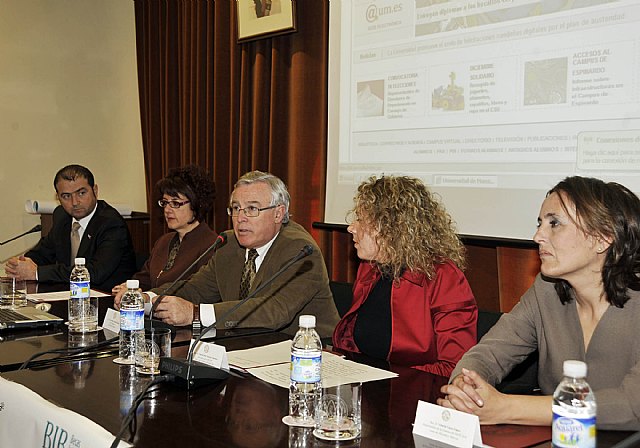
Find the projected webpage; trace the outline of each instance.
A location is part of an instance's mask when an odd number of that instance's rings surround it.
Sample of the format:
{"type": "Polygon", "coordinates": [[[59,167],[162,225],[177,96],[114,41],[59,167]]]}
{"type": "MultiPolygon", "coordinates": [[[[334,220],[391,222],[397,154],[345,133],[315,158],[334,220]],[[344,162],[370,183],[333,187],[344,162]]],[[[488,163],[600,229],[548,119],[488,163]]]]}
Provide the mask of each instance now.
{"type": "Polygon", "coordinates": [[[445,203],[457,222],[461,233],[529,238],[545,191],[562,178],[575,173],[620,182],[640,192],[640,108],[639,104],[640,54],[640,2],[593,0],[481,0],[447,1],[427,0],[357,1],[332,2],[332,57],[340,56],[330,67],[330,110],[327,221],[344,222],[344,213],[351,205],[354,187],[373,173],[404,173],[420,177],[442,195],[445,203]],[[468,198],[477,196],[480,201],[492,203],[502,213],[501,204],[518,214],[526,213],[526,228],[485,228],[477,224],[478,210],[468,206],[468,198]]]}

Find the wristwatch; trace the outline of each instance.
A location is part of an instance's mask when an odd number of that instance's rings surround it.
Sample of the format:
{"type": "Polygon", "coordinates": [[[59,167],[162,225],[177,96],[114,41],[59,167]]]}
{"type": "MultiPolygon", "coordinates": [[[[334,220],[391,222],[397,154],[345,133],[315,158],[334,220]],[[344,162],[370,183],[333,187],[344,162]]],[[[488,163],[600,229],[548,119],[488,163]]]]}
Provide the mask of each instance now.
{"type": "Polygon", "coordinates": [[[193,304],[193,322],[192,324],[194,328],[197,327],[201,327],[200,314],[199,304],[193,304]]]}

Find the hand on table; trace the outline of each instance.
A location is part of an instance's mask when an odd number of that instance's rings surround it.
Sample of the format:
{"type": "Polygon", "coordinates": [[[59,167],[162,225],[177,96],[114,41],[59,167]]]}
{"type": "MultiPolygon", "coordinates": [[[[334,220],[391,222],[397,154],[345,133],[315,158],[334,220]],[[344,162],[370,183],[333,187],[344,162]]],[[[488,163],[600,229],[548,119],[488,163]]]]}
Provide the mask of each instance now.
{"type": "Polygon", "coordinates": [[[509,396],[498,391],[481,377],[477,372],[465,369],[463,369],[463,373],[459,375],[449,384],[442,387],[441,392],[445,394],[445,398],[438,399],[437,403],[442,406],[477,415],[480,419],[480,424],[493,424],[504,423],[507,419],[504,413],[508,412],[506,404],[509,396]]]}
{"type": "Polygon", "coordinates": [[[126,289],[126,282],[124,282],[122,283],[117,285],[112,288],[112,295],[116,296],[122,291],[124,292],[126,289]]]}
{"type": "MultiPolygon", "coordinates": [[[[164,296],[153,313],[153,317],[171,325],[180,326],[190,325],[193,321],[193,304],[187,300],[174,296],[164,296]]],[[[154,305],[160,296],[153,298],[154,305]]]]}
{"type": "Polygon", "coordinates": [[[21,280],[36,280],[37,264],[27,257],[20,255],[22,256],[10,258],[5,265],[5,270],[8,275],[15,277],[21,280]]]}

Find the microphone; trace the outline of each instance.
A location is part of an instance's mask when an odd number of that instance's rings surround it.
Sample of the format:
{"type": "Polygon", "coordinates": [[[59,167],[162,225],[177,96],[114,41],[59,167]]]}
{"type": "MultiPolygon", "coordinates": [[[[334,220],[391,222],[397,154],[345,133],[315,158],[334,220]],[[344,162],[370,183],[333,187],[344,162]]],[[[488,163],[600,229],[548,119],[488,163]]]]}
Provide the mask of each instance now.
{"type": "Polygon", "coordinates": [[[31,229],[25,232],[5,241],[1,242],[0,241],[0,246],[1,246],[13,241],[22,237],[29,234],[39,232],[42,230],[42,225],[38,224],[31,229]]]}
{"type": "Polygon", "coordinates": [[[187,388],[195,387],[209,383],[216,380],[225,380],[229,375],[228,371],[216,368],[193,360],[193,354],[197,345],[205,334],[216,326],[216,322],[224,322],[232,313],[249,300],[253,298],[274,281],[278,277],[291,266],[298,261],[312,254],[314,249],[309,243],[301,249],[299,253],[285,264],[267,280],[261,284],[245,298],[241,300],[219,318],[212,324],[204,328],[200,334],[195,339],[188,352],[186,360],[174,358],[161,358],[159,367],[161,372],[175,375],[177,381],[182,384],[186,383],[187,388]]]}
{"type": "MultiPolygon", "coordinates": [[[[150,314],[150,318],[152,320],[153,314],[163,299],[174,286],[195,266],[209,253],[213,250],[215,250],[227,243],[227,235],[222,232],[216,239],[212,245],[208,248],[181,273],[168,287],[164,289],[161,293],[156,299],[151,308],[150,314]]],[[[181,288],[177,288],[176,291],[172,291],[173,295],[181,288]]]]}

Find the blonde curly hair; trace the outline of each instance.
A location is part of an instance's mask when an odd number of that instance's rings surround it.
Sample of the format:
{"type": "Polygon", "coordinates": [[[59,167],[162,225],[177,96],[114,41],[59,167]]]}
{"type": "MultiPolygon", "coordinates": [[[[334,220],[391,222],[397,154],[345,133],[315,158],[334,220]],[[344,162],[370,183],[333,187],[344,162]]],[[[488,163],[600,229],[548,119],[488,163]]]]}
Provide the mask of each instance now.
{"type": "Polygon", "coordinates": [[[395,280],[399,279],[405,269],[425,274],[431,280],[435,273],[435,265],[450,260],[463,271],[465,265],[465,249],[456,233],[454,222],[434,194],[419,179],[406,176],[383,176],[379,178],[373,176],[359,186],[354,201],[355,205],[352,211],[358,221],[368,227],[377,243],[384,262],[379,264],[381,270],[391,275],[395,280]]]}

